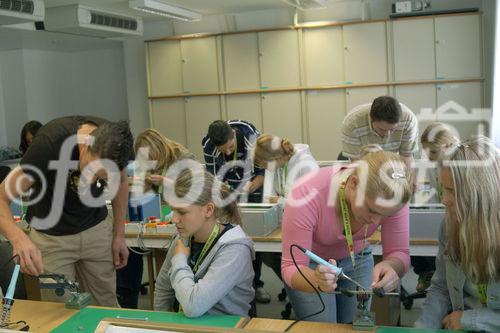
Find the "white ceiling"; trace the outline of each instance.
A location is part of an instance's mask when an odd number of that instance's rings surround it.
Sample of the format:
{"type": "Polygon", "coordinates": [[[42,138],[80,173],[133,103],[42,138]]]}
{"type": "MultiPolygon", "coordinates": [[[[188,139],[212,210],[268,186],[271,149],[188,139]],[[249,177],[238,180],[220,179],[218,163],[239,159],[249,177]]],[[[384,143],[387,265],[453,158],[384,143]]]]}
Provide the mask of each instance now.
{"type": "MultiPolygon", "coordinates": [[[[199,12],[203,15],[225,14],[261,10],[281,8],[290,8],[287,4],[281,0],[163,0],[166,2],[199,12]]],[[[46,8],[75,4],[90,5],[99,8],[113,10],[126,14],[144,17],[148,20],[154,19],[158,19],[158,16],[151,15],[146,13],[130,9],[128,6],[128,0],[44,0],[46,8]]]]}

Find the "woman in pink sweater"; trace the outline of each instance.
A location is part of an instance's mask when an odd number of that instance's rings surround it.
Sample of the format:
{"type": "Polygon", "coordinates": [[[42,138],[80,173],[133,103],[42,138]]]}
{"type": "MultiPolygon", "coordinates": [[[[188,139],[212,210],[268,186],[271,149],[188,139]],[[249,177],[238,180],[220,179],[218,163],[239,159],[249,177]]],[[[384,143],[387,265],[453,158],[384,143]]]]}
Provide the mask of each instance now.
{"type": "Polygon", "coordinates": [[[358,282],[365,288],[382,288],[386,291],[390,291],[398,287],[399,279],[409,269],[409,208],[407,204],[411,192],[410,175],[403,160],[394,153],[379,151],[366,155],[354,164],[342,167],[338,166],[322,169],[303,178],[293,188],[286,203],[283,221],[282,275],[297,318],[316,321],[350,323],[354,319],[357,302],[356,298],[328,293],[338,289],[356,289],[353,283],[346,280],[338,280],[334,273],[325,266],[316,264],[296,248],[292,249],[297,264],[312,285],[320,291],[326,307],[324,311],[314,316],[310,316],[321,310],[322,305],[312,286],[302,277],[293,262],[290,252],[291,245],[296,244],[341,267],[346,274],[358,282]],[[367,240],[378,228],[382,231],[383,260],[374,267],[372,254],[367,240]],[[343,198],[345,205],[340,204],[343,198]]]}

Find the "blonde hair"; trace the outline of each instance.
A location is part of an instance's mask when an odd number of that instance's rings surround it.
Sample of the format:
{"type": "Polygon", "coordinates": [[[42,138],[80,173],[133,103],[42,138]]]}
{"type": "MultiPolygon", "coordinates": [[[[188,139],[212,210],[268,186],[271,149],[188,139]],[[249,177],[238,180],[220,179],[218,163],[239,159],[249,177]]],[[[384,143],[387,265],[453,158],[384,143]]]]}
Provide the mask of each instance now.
{"type": "MultiPolygon", "coordinates": [[[[230,194],[230,193],[226,185],[222,183],[210,173],[202,169],[193,171],[187,169],[183,169],[177,178],[174,185],[175,195],[188,205],[195,204],[193,205],[203,206],[209,203],[214,203],[213,190],[215,188],[220,188],[220,197],[225,200],[230,194]],[[201,187],[200,193],[196,196],[192,193],[191,188],[196,188],[201,187]]],[[[241,224],[241,218],[237,204],[233,199],[230,203],[222,207],[215,206],[215,210],[214,217],[222,224],[241,224]]]]}
{"type": "Polygon", "coordinates": [[[428,151],[428,155],[430,160],[434,160],[439,161],[444,159],[451,154],[454,149],[459,143],[459,139],[453,135],[452,129],[448,125],[439,122],[435,122],[428,125],[423,132],[421,136],[421,143],[423,148],[428,151]]]}
{"type": "Polygon", "coordinates": [[[369,144],[364,146],[363,146],[360,151],[360,157],[362,157],[368,154],[383,150],[381,146],[377,144],[369,144]]]}
{"type": "Polygon", "coordinates": [[[156,174],[162,174],[173,164],[178,160],[190,156],[190,152],[181,144],[167,138],[155,129],[149,128],[138,135],[135,144],[136,155],[139,149],[144,147],[149,149],[149,159],[152,161],[158,161],[155,169],[150,172],[156,174]]]}
{"type": "Polygon", "coordinates": [[[285,157],[288,159],[293,156],[294,152],[294,147],[292,143],[286,138],[280,139],[279,137],[267,134],[262,134],[257,140],[254,151],[254,163],[258,166],[266,166],[268,162],[274,161],[280,158],[285,157]]]}
{"type": "Polygon", "coordinates": [[[500,153],[488,138],[480,136],[458,146],[454,153],[450,158],[449,167],[453,178],[455,193],[455,202],[458,224],[447,217],[448,242],[446,250],[460,266],[468,278],[477,283],[487,283],[495,281],[500,277],[500,198],[499,194],[500,182],[500,153]],[[471,165],[472,163],[483,162],[479,165],[471,165]],[[469,162],[467,166],[463,164],[469,162]]]}
{"type": "Polygon", "coordinates": [[[385,199],[392,199],[399,195],[397,199],[400,203],[405,203],[409,201],[411,193],[411,175],[403,159],[398,155],[394,153],[381,150],[365,154],[357,163],[355,174],[361,179],[366,176],[366,195],[370,200],[374,200],[381,196],[385,199]]]}

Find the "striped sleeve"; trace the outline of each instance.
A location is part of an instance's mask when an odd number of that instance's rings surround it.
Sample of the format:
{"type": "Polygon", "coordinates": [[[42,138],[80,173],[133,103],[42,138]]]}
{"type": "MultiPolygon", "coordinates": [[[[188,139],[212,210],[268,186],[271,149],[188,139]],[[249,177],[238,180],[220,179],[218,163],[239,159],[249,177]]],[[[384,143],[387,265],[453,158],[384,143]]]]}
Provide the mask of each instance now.
{"type": "Polygon", "coordinates": [[[410,117],[406,122],[405,127],[402,134],[401,143],[399,151],[399,154],[403,156],[412,156],[418,152],[418,138],[419,132],[417,119],[415,115],[410,111],[410,117]]]}
{"type": "Polygon", "coordinates": [[[360,138],[354,134],[355,132],[351,122],[348,120],[351,118],[346,118],[342,126],[341,140],[342,142],[342,152],[344,156],[351,159],[355,158],[359,158],[360,149],[362,144],[360,138]]]}
{"type": "Polygon", "coordinates": [[[214,175],[216,175],[218,171],[216,160],[217,149],[216,148],[210,140],[209,138],[205,137],[202,142],[203,149],[203,153],[204,157],[206,170],[214,175]]]}

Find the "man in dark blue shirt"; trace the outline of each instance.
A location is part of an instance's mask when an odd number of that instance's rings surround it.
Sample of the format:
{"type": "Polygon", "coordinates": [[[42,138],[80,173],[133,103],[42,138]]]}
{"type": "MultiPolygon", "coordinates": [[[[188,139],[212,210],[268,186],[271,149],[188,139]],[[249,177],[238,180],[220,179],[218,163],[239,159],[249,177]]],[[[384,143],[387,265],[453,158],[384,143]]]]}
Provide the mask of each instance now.
{"type": "Polygon", "coordinates": [[[226,121],[218,120],[211,123],[209,127],[207,136],[203,139],[202,143],[207,171],[217,176],[222,181],[226,182],[233,190],[237,190],[243,194],[248,194],[248,202],[262,202],[262,187],[264,179],[264,170],[254,166],[251,157],[251,151],[256,140],[260,134],[258,130],[250,123],[242,120],[232,120],[226,121]]]}

